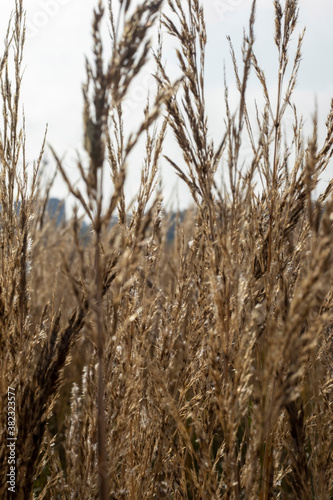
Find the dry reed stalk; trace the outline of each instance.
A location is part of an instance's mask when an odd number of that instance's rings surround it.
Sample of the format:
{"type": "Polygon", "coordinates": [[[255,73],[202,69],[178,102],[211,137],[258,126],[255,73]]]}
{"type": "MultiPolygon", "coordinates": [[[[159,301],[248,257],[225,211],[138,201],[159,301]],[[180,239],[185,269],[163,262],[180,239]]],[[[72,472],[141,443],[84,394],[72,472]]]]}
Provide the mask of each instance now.
{"type": "Polygon", "coordinates": [[[225,75],[226,126],[217,146],[210,140],[205,95],[205,51],[207,40],[203,6],[196,0],[168,0],[168,9],[161,12],[162,1],[146,0],[136,7],[129,1],[120,3],[119,17],[115,20],[110,0],[108,14],[112,52],[109,62],[103,56],[103,4],[100,0],[93,16],[93,62],[86,62],[87,80],[83,87],[83,134],[87,157],[76,161],[85,189],[79,190],[72,183],[58,154],[52,149],[57,168],[90,222],[90,234],[82,236],[82,221],[76,208],[71,221],[59,228],[47,219],[46,208],[52,179],[43,192],[40,172],[45,141],[30,178],[25,158],[25,129],[20,120],[19,103],[24,32],[23,1],[16,0],[12,26],[8,32],[0,68],[3,121],[0,139],[0,296],[1,392],[0,495],[7,497],[6,401],[8,385],[16,388],[17,441],[17,498],[169,498],[206,499],[331,498],[333,490],[332,430],[332,282],[332,181],[316,201],[312,194],[333,155],[333,112],[329,110],[325,143],[318,145],[318,116],[314,115],[312,137],[306,142],[301,133],[302,122],[292,101],[300,60],[304,32],[300,33],[293,61],[289,69],[290,40],[297,27],[298,1],[274,1],[275,23],[273,37],[278,50],[278,92],[272,95],[255,53],[255,0],[252,4],[248,29],[244,35],[241,66],[229,40],[239,104],[236,114],[231,109],[225,75]],[[156,94],[148,97],[139,129],[127,136],[122,109],[131,84],[150,57],[150,36],[160,11],[155,64],[156,94]],[[191,192],[194,206],[184,214],[170,215],[174,222],[173,238],[168,237],[168,220],[158,180],[159,163],[163,155],[191,192]],[[146,140],[137,199],[129,204],[124,189],[129,156],[142,136],[146,140]],[[178,46],[176,50],[182,77],[172,85],[163,56],[164,38],[171,35],[178,46]],[[265,106],[252,117],[246,91],[252,69],[262,89],[265,106]],[[164,140],[170,129],[184,158],[178,163],[165,153],[164,140]],[[295,116],[289,143],[283,144],[284,115],[289,104],[295,116]],[[252,154],[241,167],[244,135],[249,137],[252,154]],[[229,186],[219,187],[216,176],[221,165],[229,186]],[[113,194],[107,196],[102,183],[110,173],[113,194]],[[14,85],[9,80],[12,54],[14,65],[14,85]],[[55,262],[54,274],[48,264],[50,258],[55,262]]]}

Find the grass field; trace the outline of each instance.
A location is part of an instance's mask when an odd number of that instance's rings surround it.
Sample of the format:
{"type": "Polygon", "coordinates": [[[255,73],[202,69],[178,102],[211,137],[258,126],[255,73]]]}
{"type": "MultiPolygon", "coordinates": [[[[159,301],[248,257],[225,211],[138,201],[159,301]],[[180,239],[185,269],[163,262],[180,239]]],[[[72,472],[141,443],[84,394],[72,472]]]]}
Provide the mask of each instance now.
{"type": "Polygon", "coordinates": [[[57,151],[51,148],[53,159],[77,205],[70,219],[56,225],[47,209],[52,180],[47,180],[42,170],[45,141],[33,166],[27,164],[25,155],[26,135],[20,99],[24,42],[24,0],[14,0],[13,15],[0,63],[2,114],[0,142],[0,336],[1,354],[0,497],[23,499],[192,499],[267,499],[329,500],[333,498],[333,288],[333,209],[332,180],[316,199],[313,193],[333,154],[333,106],[327,111],[326,138],[318,144],[318,117],[314,115],[312,136],[306,141],[302,134],[301,112],[291,104],[301,58],[303,34],[298,27],[298,1],[272,2],[275,24],[274,38],[278,56],[277,95],[271,95],[253,47],[255,32],[255,1],[244,34],[242,60],[237,61],[231,44],[231,58],[240,99],[236,114],[230,109],[227,85],[225,89],[225,128],[217,145],[210,139],[205,101],[205,50],[207,39],[203,8],[198,0],[145,0],[135,9],[129,1],[120,3],[120,19],[114,17],[111,5],[97,4],[92,23],[93,55],[83,87],[83,134],[86,156],[76,161],[84,190],[74,185],[57,151]],[[131,134],[121,109],[130,86],[151,56],[155,61],[156,94],[149,96],[140,127],[131,134]],[[165,211],[157,177],[162,156],[191,192],[193,204],[186,213],[173,217],[174,238],[167,237],[171,218],[165,211]],[[145,155],[139,159],[142,174],[134,204],[125,198],[124,185],[128,163],[139,140],[145,138],[145,155]],[[163,57],[163,37],[173,35],[182,77],[174,82],[168,74],[163,57]],[[265,104],[254,117],[249,111],[246,91],[250,73],[258,78],[265,104]],[[167,130],[173,133],[183,160],[177,163],[163,145],[167,130]],[[101,22],[108,19],[112,52],[110,60],[104,60],[101,22]],[[284,115],[291,106],[294,112],[293,128],[284,140],[284,115]],[[242,144],[250,140],[251,152],[243,162],[242,144]],[[159,32],[157,46],[151,47],[149,41],[155,27],[159,32]],[[90,233],[82,236],[83,214],[90,225],[90,233]],[[290,52],[290,40],[300,35],[295,53],[290,52]],[[220,187],[217,172],[223,165],[225,185],[220,187]],[[111,196],[106,197],[103,183],[112,182],[111,196]]]}

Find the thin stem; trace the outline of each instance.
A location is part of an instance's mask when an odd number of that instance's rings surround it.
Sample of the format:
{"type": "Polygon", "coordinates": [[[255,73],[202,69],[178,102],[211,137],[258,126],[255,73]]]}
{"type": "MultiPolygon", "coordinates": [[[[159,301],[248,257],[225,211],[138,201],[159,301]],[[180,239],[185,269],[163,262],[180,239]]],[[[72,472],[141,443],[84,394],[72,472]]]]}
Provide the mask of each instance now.
{"type": "Polygon", "coordinates": [[[98,212],[95,231],[95,271],[96,301],[95,308],[96,326],[97,344],[98,366],[98,392],[97,397],[98,415],[97,420],[98,442],[98,462],[99,484],[99,494],[100,500],[108,500],[109,483],[107,467],[106,448],[106,436],[105,415],[104,392],[103,358],[104,348],[104,335],[102,319],[102,288],[101,267],[100,244],[100,214],[98,212]]]}

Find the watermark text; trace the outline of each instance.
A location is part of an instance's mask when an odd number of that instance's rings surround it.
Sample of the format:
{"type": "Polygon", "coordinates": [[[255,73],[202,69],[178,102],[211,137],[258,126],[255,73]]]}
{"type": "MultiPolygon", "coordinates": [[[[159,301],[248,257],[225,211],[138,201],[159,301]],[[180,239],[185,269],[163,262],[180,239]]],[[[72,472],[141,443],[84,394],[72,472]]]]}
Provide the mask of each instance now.
{"type": "Polygon", "coordinates": [[[8,459],[7,461],[8,465],[7,481],[8,487],[8,491],[15,493],[16,483],[16,439],[17,441],[16,432],[16,411],[15,402],[16,400],[15,389],[11,387],[8,387],[7,396],[7,437],[8,459]]]}

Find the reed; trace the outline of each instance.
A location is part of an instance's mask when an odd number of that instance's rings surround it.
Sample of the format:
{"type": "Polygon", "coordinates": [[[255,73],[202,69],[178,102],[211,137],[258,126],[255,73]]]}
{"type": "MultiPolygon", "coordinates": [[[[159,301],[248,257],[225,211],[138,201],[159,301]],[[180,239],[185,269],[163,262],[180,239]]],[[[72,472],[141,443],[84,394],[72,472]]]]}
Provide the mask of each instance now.
{"type": "Polygon", "coordinates": [[[16,388],[16,494],[15,498],[149,499],[331,499],[333,494],[332,361],[332,260],[333,182],[315,200],[314,191],[333,154],[333,102],[327,117],[325,142],[318,144],[318,117],[314,115],[312,136],[306,141],[302,134],[302,122],[292,101],[300,62],[304,32],[300,32],[294,55],[289,42],[298,30],[298,2],[274,0],[275,30],[272,34],[278,50],[277,95],[272,95],[255,53],[255,0],[244,35],[241,61],[237,61],[231,39],[230,52],[240,101],[235,114],[231,108],[225,83],[226,127],[216,145],[208,132],[208,116],[205,98],[205,55],[207,36],[203,6],[198,0],[180,1],[143,0],[137,5],[121,1],[116,19],[112,3],[97,2],[92,25],[93,57],[86,62],[86,81],[83,85],[83,136],[86,156],[76,160],[83,188],[74,186],[57,151],[51,148],[53,159],[77,205],[70,220],[58,227],[45,213],[51,185],[43,183],[42,162],[46,138],[42,142],[41,153],[31,169],[25,158],[25,125],[20,110],[24,40],[24,1],[16,0],[0,66],[0,94],[3,112],[0,140],[0,340],[1,348],[0,497],[12,498],[8,490],[7,387],[16,388]],[[194,205],[175,217],[174,237],[168,240],[169,216],[165,210],[157,172],[163,156],[190,191],[194,205]],[[156,93],[148,97],[141,124],[131,132],[122,111],[131,84],[152,56],[155,62],[156,93]],[[124,197],[127,168],[140,137],[145,139],[145,152],[140,160],[141,180],[134,203],[124,197]],[[182,77],[173,82],[163,58],[164,38],[173,37],[182,77]],[[246,93],[251,72],[257,77],[265,101],[253,118],[246,93]],[[178,163],[163,145],[167,131],[172,132],[183,159],[178,163]],[[112,55],[106,61],[103,49],[102,22],[108,20],[112,55]],[[294,112],[293,131],[287,144],[283,139],[286,111],[290,105],[294,112]],[[79,207],[90,224],[90,235],[83,239],[79,207]],[[243,165],[242,149],[246,137],[252,149],[243,165]],[[217,173],[222,164],[227,185],[219,186],[217,173]],[[112,193],[107,196],[103,185],[110,180],[112,193]],[[150,43],[157,31],[157,48],[150,43]]]}

